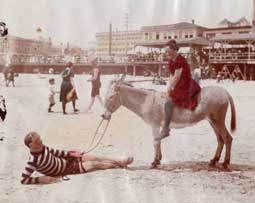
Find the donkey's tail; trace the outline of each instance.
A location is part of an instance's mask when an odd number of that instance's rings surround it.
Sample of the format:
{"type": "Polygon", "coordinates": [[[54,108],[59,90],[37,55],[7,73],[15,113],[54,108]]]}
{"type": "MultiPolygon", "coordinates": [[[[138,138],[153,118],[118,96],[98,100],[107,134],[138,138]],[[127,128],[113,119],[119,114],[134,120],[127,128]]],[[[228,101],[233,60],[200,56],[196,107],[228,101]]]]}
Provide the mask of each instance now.
{"type": "Polygon", "coordinates": [[[236,112],[234,103],[233,99],[231,95],[229,95],[229,100],[231,108],[231,132],[234,132],[236,129],[236,112]]]}

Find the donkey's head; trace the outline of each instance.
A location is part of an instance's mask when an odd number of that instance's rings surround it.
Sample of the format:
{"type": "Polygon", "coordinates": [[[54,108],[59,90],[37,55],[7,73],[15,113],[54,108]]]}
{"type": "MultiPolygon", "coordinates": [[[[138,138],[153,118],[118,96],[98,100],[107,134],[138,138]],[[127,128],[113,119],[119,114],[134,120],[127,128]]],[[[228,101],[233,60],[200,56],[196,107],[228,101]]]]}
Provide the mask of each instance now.
{"type": "Polygon", "coordinates": [[[115,112],[121,105],[120,94],[120,87],[122,83],[123,83],[125,78],[125,74],[123,74],[119,80],[115,80],[111,81],[106,94],[105,99],[105,112],[102,116],[104,119],[109,120],[110,120],[111,116],[111,114],[115,112]]]}
{"type": "Polygon", "coordinates": [[[4,97],[1,95],[0,96],[0,122],[4,121],[7,113],[5,101],[4,97]]]}

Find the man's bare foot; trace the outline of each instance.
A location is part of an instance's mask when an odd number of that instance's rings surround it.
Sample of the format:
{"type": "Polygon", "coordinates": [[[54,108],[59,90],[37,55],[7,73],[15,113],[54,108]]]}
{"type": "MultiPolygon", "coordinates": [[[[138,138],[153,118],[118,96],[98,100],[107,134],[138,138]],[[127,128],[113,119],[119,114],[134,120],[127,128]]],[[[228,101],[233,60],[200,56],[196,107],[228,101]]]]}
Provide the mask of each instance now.
{"type": "Polygon", "coordinates": [[[129,157],[121,161],[120,162],[120,166],[123,168],[125,168],[129,165],[134,161],[134,158],[133,157],[129,157]]]}

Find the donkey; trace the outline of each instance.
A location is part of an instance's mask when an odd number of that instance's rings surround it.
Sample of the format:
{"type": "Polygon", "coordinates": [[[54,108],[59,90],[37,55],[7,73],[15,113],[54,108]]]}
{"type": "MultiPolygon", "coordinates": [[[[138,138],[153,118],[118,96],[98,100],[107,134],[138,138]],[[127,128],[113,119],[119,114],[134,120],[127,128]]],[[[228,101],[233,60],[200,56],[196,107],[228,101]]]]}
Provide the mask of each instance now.
{"type": "MultiPolygon", "coordinates": [[[[231,111],[231,133],[236,129],[236,114],[234,102],[230,94],[223,88],[212,86],[201,88],[201,91],[198,97],[198,104],[195,110],[193,111],[175,106],[173,110],[172,120],[170,126],[172,128],[182,128],[194,125],[203,120],[208,120],[216,135],[218,144],[214,157],[210,160],[209,165],[213,167],[220,159],[224,144],[226,147],[225,158],[222,166],[224,170],[229,170],[229,168],[231,153],[232,137],[227,129],[225,125],[225,120],[228,107],[230,103],[231,111]]],[[[107,120],[111,119],[111,114],[113,113],[122,105],[142,118],[145,122],[151,126],[154,140],[154,159],[151,164],[151,168],[155,168],[159,165],[162,158],[161,147],[161,140],[159,137],[160,128],[163,124],[164,118],[164,109],[165,95],[161,92],[147,90],[135,88],[124,82],[125,74],[117,81],[111,81],[105,97],[105,108],[106,110],[102,117],[107,120]]]]}

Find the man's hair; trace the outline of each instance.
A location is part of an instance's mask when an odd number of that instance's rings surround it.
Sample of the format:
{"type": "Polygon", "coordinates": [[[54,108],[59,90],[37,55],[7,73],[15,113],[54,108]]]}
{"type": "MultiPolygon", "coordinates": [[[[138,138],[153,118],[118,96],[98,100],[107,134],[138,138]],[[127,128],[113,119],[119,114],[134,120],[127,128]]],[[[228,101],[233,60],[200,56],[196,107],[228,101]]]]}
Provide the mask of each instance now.
{"type": "Polygon", "coordinates": [[[32,142],[32,136],[38,133],[33,131],[31,132],[30,132],[25,136],[24,140],[24,144],[29,148],[31,147],[29,146],[32,142]]]}
{"type": "Polygon", "coordinates": [[[95,59],[91,61],[92,66],[97,66],[98,64],[98,59],[96,57],[95,59]]]}

